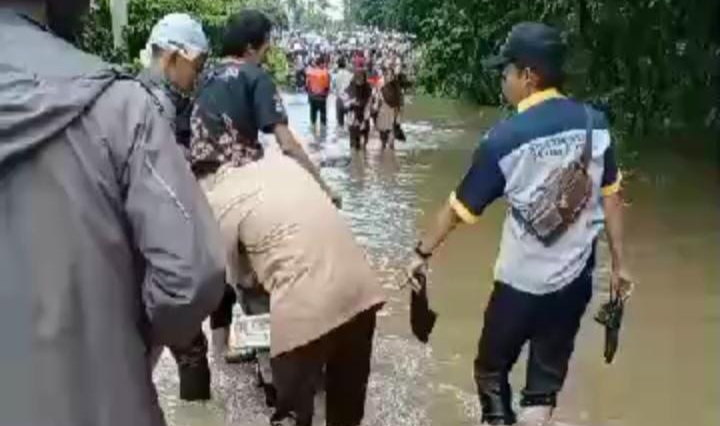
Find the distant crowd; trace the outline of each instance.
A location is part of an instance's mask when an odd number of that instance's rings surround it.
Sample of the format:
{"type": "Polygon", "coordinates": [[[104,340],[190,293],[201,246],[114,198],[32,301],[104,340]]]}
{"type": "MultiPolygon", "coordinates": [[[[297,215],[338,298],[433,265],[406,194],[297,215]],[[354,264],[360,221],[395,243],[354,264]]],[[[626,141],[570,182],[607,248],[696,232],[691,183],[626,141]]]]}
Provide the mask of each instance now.
{"type": "Polygon", "coordinates": [[[338,35],[293,32],[283,33],[278,43],[286,52],[294,70],[294,83],[297,89],[308,93],[308,102],[310,109],[310,119],[313,126],[327,125],[327,102],[330,95],[334,95],[336,104],[336,119],[339,128],[347,125],[350,136],[351,147],[355,149],[365,149],[368,143],[371,126],[376,129],[383,147],[392,149],[396,140],[405,138],[400,124],[405,92],[411,85],[410,81],[415,61],[411,37],[404,34],[365,29],[338,35]]]}

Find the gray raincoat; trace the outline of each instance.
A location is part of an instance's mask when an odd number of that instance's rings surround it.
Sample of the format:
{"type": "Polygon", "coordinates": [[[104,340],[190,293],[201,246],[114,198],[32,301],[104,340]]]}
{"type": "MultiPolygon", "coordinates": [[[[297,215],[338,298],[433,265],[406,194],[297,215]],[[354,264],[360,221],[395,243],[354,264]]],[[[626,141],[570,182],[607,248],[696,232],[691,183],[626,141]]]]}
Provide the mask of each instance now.
{"type": "Polygon", "coordinates": [[[196,334],[204,318],[218,305],[224,289],[224,255],[214,217],[176,143],[171,128],[146,90],[130,79],[121,78],[99,59],[82,53],[16,13],[0,9],[0,426],[157,426],[165,424],[153,385],[147,352],[150,345],[186,345],[196,334]]]}

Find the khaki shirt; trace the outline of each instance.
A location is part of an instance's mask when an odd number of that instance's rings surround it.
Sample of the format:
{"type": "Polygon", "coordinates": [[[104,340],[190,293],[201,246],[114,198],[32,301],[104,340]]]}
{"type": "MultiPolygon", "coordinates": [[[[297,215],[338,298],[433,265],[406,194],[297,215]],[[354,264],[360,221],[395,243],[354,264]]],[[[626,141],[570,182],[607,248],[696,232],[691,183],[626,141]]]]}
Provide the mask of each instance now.
{"type": "Polygon", "coordinates": [[[227,277],[230,283],[239,284],[248,273],[240,245],[244,246],[249,264],[264,287],[271,294],[271,354],[275,356],[309,343],[341,325],[363,311],[381,305],[385,299],[378,282],[366,259],[363,251],[355,241],[349,226],[313,178],[293,160],[278,153],[268,153],[263,159],[240,167],[223,167],[215,174],[203,179],[202,185],[219,221],[224,237],[228,262],[227,277]]]}

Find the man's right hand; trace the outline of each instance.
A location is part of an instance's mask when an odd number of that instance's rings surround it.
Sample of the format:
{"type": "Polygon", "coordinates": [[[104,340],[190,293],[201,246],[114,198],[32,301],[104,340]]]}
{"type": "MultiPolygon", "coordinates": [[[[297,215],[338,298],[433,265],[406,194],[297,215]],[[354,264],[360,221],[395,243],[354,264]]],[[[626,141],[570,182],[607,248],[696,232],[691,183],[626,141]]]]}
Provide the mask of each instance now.
{"type": "Polygon", "coordinates": [[[426,276],[429,268],[428,264],[428,260],[422,258],[417,255],[413,255],[413,257],[406,268],[405,273],[406,282],[415,293],[422,291],[422,284],[418,281],[417,276],[422,275],[426,276]]]}

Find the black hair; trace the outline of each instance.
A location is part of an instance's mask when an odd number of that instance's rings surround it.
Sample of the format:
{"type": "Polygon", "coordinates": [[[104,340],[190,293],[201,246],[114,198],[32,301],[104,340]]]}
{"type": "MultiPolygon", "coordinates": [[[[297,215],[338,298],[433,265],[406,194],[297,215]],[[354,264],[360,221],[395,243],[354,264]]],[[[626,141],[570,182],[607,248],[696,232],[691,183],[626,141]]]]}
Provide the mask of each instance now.
{"type": "Polygon", "coordinates": [[[526,68],[530,69],[537,77],[537,90],[544,90],[550,88],[561,88],[565,81],[565,74],[561,66],[550,65],[542,66],[525,65],[522,61],[512,61],[519,72],[526,68]]]}
{"type": "Polygon", "coordinates": [[[345,58],[346,57],[340,57],[337,61],[337,66],[342,69],[346,68],[347,62],[345,58]]]}
{"type": "Polygon", "coordinates": [[[269,40],[273,25],[270,19],[263,13],[256,10],[248,9],[235,14],[228,19],[222,41],[221,52],[223,56],[242,56],[251,48],[258,49],[269,40]]]}

